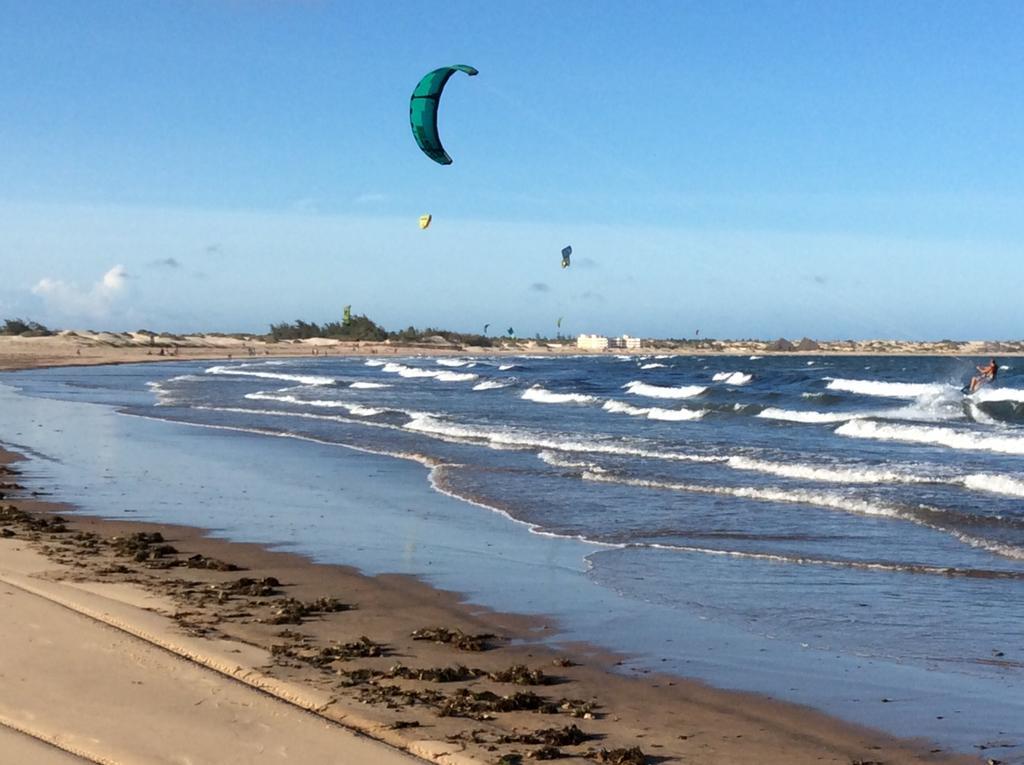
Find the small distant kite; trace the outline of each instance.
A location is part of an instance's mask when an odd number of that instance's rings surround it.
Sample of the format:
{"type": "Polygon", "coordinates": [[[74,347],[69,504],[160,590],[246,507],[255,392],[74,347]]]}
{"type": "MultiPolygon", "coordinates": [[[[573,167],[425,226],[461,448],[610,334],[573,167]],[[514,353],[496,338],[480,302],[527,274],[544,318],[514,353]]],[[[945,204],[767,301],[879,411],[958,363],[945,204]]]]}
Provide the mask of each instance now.
{"type": "Polygon", "coordinates": [[[572,252],[572,246],[567,246],[561,250],[561,254],[562,258],[561,262],[561,266],[563,269],[568,268],[571,264],[570,260],[572,252]]]}
{"type": "Polygon", "coordinates": [[[432,221],[432,215],[427,214],[419,217],[419,226],[421,230],[426,229],[429,227],[432,221]]]}
{"type": "Polygon", "coordinates": [[[507,335],[511,338],[513,338],[515,333],[514,334],[514,329],[510,326],[507,330],[507,335]]]}
{"type": "Polygon", "coordinates": [[[557,328],[561,329],[560,328],[564,317],[559,317],[556,324],[557,328]]]}
{"type": "Polygon", "coordinates": [[[483,333],[486,337],[490,324],[489,323],[484,324],[483,333]]]}
{"type": "Polygon", "coordinates": [[[343,325],[349,325],[352,319],[351,316],[351,305],[345,305],[343,309],[343,325]]]}
{"type": "Polygon", "coordinates": [[[447,81],[455,72],[460,71],[474,77],[479,72],[475,68],[465,65],[454,65],[436,69],[425,75],[419,82],[413,92],[410,102],[410,123],[414,137],[419,147],[429,158],[442,165],[452,164],[452,160],[442,145],[437,128],[437,116],[440,98],[447,81]]]}

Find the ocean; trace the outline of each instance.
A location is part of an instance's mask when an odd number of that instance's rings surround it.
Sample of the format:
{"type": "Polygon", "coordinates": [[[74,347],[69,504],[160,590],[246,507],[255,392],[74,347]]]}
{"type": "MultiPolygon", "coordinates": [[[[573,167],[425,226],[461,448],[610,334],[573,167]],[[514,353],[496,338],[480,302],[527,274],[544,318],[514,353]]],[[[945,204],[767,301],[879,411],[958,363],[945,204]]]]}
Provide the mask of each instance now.
{"type": "Polygon", "coordinates": [[[365,569],[416,574],[491,607],[548,614],[560,625],[551,640],[586,640],[628,655],[622,671],[667,671],[786,698],[905,735],[920,735],[966,751],[995,743],[1004,762],[1024,752],[1024,365],[1024,359],[1004,359],[997,382],[968,397],[960,392],[979,360],[942,357],[713,356],[328,357],[38,370],[0,375],[0,436],[36,455],[33,477],[93,512],[186,523],[365,569]],[[167,474],[197,476],[187,488],[167,484],[167,474]]]}

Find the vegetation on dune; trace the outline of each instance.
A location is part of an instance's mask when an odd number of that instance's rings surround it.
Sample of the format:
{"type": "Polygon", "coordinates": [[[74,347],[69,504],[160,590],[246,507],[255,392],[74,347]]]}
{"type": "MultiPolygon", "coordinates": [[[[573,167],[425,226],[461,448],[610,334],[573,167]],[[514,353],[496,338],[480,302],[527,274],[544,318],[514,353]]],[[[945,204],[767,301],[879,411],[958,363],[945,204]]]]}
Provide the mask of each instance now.
{"type": "Polygon", "coordinates": [[[29,320],[16,319],[6,319],[0,329],[0,335],[18,335],[31,337],[46,336],[52,335],[54,333],[43,325],[37,322],[29,320]]]}
{"type": "Polygon", "coordinates": [[[346,323],[334,321],[321,326],[316,323],[297,320],[291,324],[287,322],[271,325],[269,336],[273,341],[295,340],[313,338],[326,338],[356,341],[382,341],[388,338],[388,333],[382,328],[364,315],[354,316],[346,323]]]}
{"type": "Polygon", "coordinates": [[[429,327],[421,329],[411,326],[397,332],[389,332],[363,314],[351,317],[347,322],[331,322],[321,325],[299,319],[292,323],[271,324],[268,338],[274,341],[283,341],[320,338],[354,341],[383,341],[388,340],[398,343],[437,343],[439,338],[451,344],[489,347],[493,345],[493,339],[479,334],[457,332],[429,327]]]}

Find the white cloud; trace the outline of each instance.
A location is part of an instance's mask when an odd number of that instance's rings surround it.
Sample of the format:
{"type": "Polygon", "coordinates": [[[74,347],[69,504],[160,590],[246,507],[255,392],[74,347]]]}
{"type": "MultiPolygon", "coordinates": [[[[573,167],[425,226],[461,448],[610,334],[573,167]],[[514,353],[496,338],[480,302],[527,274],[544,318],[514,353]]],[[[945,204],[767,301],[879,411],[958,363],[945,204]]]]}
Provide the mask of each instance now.
{"type": "Polygon", "coordinates": [[[32,292],[42,298],[46,303],[48,309],[69,317],[96,318],[103,318],[109,315],[113,303],[126,290],[126,281],[129,277],[123,265],[116,265],[105,273],[100,280],[87,289],[80,288],[77,284],[47,277],[43,278],[32,288],[32,292]]]}

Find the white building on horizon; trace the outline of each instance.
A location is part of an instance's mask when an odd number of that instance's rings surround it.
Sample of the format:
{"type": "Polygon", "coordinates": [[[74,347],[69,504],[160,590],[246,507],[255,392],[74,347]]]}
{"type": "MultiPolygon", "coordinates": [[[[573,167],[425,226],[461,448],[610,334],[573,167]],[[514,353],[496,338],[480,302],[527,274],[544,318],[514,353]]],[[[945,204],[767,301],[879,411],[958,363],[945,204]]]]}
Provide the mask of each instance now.
{"type": "Polygon", "coordinates": [[[606,350],[610,348],[632,350],[636,350],[642,348],[644,342],[639,338],[633,337],[626,335],[619,337],[609,338],[605,336],[593,334],[580,334],[577,339],[577,347],[582,350],[606,350]]]}
{"type": "Polygon", "coordinates": [[[577,339],[577,347],[582,350],[606,350],[609,346],[609,340],[607,337],[594,334],[580,334],[577,339]]]}
{"type": "Polygon", "coordinates": [[[621,337],[615,338],[611,338],[608,342],[609,347],[618,349],[635,350],[640,349],[643,345],[641,338],[633,337],[626,335],[622,335],[621,337]]]}

